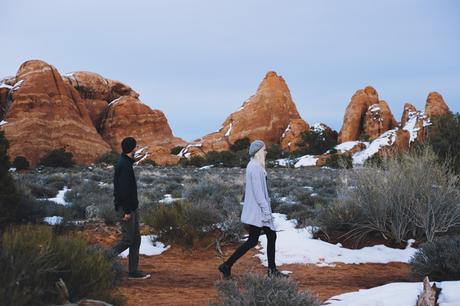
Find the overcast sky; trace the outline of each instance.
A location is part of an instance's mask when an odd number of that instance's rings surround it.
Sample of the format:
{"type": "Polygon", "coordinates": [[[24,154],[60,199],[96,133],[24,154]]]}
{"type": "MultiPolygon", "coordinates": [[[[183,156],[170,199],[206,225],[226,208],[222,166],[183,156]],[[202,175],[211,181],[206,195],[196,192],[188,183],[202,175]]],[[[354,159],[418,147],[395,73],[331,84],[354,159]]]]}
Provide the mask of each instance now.
{"type": "Polygon", "coordinates": [[[143,102],[164,112],[175,135],[191,140],[219,129],[225,118],[253,94],[267,71],[274,70],[285,78],[301,116],[310,124],[323,122],[338,130],[341,126],[345,109],[355,91],[368,85],[375,87],[381,99],[388,102],[397,120],[400,119],[404,103],[409,101],[421,110],[430,91],[439,91],[454,112],[460,111],[460,1],[425,1],[421,0],[371,1],[290,0],[286,1],[258,0],[143,0],[118,1],[112,0],[28,0],[5,1],[0,7],[0,77],[14,75],[22,62],[31,59],[42,59],[53,65],[62,73],[80,70],[97,72],[105,77],[125,82],[139,92],[143,102]]]}

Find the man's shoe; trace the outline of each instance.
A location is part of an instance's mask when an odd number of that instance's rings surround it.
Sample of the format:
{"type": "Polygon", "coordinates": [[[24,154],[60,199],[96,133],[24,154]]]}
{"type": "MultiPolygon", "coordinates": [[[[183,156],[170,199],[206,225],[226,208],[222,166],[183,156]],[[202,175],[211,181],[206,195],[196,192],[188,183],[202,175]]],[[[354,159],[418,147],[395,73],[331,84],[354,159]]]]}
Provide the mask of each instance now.
{"type": "Polygon", "coordinates": [[[268,271],[268,277],[271,278],[288,278],[288,275],[284,274],[275,268],[269,268],[268,271]]]}
{"type": "Polygon", "coordinates": [[[151,275],[140,271],[136,271],[128,274],[128,279],[137,279],[141,280],[144,279],[148,279],[152,276],[151,275]]]}
{"type": "Polygon", "coordinates": [[[222,263],[218,268],[218,270],[222,273],[224,278],[227,279],[229,279],[231,276],[231,267],[226,263],[222,263]]]}

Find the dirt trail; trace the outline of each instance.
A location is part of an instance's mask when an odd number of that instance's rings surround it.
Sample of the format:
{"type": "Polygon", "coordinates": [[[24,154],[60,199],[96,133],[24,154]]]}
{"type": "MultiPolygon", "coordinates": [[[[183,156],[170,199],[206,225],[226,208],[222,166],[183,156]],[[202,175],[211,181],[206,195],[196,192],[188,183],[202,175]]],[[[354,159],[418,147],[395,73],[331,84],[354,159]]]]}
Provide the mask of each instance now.
{"type": "MultiPolygon", "coordinates": [[[[186,251],[177,247],[173,247],[161,255],[149,257],[143,256],[140,261],[141,269],[152,274],[152,279],[140,281],[134,280],[123,280],[119,287],[121,291],[127,298],[127,306],[154,305],[208,305],[209,301],[218,297],[213,283],[221,277],[216,268],[222,261],[216,254],[215,249],[186,251]]],[[[314,292],[323,300],[335,295],[360,289],[373,287],[396,281],[411,281],[408,264],[392,263],[390,264],[370,264],[350,265],[340,264],[335,267],[320,267],[309,265],[285,265],[278,268],[282,270],[288,270],[294,272],[289,276],[297,281],[301,289],[308,289],[314,292]]],[[[245,255],[234,267],[232,271],[234,276],[238,278],[248,271],[265,273],[265,268],[260,264],[260,260],[254,257],[255,251],[245,255]]],[[[227,257],[236,248],[231,246],[223,249],[227,257]]],[[[128,263],[123,260],[124,265],[128,263]]]]}

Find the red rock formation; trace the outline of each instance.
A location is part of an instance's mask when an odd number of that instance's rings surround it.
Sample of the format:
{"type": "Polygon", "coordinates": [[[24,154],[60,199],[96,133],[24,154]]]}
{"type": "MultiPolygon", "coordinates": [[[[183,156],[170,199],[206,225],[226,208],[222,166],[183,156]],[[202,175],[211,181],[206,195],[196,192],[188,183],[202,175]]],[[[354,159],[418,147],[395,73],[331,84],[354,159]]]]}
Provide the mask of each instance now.
{"type": "Polygon", "coordinates": [[[78,71],[64,75],[64,81],[76,89],[79,93],[89,111],[90,116],[94,126],[98,128],[103,115],[109,103],[114,100],[122,96],[130,96],[136,98],[140,95],[130,87],[118,81],[110,80],[103,77],[96,73],[83,71],[78,71]]]}
{"type": "Polygon", "coordinates": [[[410,114],[418,112],[417,111],[417,110],[414,105],[413,105],[410,103],[405,103],[403,113],[401,119],[400,126],[404,127],[409,118],[410,114]]]}
{"type": "Polygon", "coordinates": [[[302,119],[292,119],[288,126],[281,136],[280,143],[282,150],[288,152],[295,152],[298,148],[298,144],[301,139],[301,134],[304,132],[309,130],[309,125],[302,119]]]}
{"type": "Polygon", "coordinates": [[[434,116],[439,116],[447,114],[450,110],[446,103],[445,103],[443,98],[439,93],[435,92],[432,92],[428,95],[425,107],[425,115],[430,118],[434,116]]]}
{"type": "Polygon", "coordinates": [[[366,88],[357,91],[353,96],[349,104],[346,109],[343,123],[338,139],[338,143],[341,143],[349,141],[357,140],[363,130],[364,117],[370,106],[375,104],[379,104],[378,94],[376,90],[371,86],[367,86],[366,88]]]}
{"type": "Polygon", "coordinates": [[[144,147],[149,154],[148,158],[162,165],[169,164],[176,164],[180,157],[170,154],[170,149],[176,146],[183,146],[187,143],[180,138],[174,137],[164,114],[159,110],[153,110],[136,98],[132,96],[123,96],[110,103],[107,111],[101,122],[101,132],[103,137],[110,145],[114,151],[121,152],[121,141],[126,137],[131,136],[136,139],[140,147],[144,147]]]}
{"type": "Polygon", "coordinates": [[[17,82],[9,92],[11,96],[12,103],[7,112],[5,119],[8,123],[0,127],[5,133],[7,138],[10,142],[9,154],[12,159],[16,156],[25,156],[33,166],[52,150],[63,148],[73,153],[76,163],[87,164],[92,163],[101,155],[110,151],[110,147],[104,141],[97,132],[92,123],[85,105],[76,90],[65,83],[56,69],[52,66],[42,61],[32,60],[21,65],[15,78],[17,82]]]}
{"type": "Polygon", "coordinates": [[[303,121],[300,116],[293,101],[288,87],[283,78],[271,70],[266,75],[255,94],[246,101],[238,111],[231,114],[224,122],[221,129],[217,132],[207,135],[200,139],[196,140],[192,146],[188,147],[187,154],[196,155],[211,151],[219,151],[228,150],[231,144],[240,139],[247,137],[251,140],[260,139],[264,141],[268,147],[274,144],[280,144],[282,136],[289,124],[296,129],[292,134],[285,133],[283,144],[285,148],[288,147],[289,142],[296,142],[295,137],[300,134],[301,130],[307,128],[308,124],[303,121]]]}
{"type": "Polygon", "coordinates": [[[364,119],[363,130],[365,134],[369,136],[369,140],[373,140],[379,136],[383,133],[392,128],[397,126],[397,123],[392,114],[387,103],[382,100],[378,104],[374,104],[370,106],[365,114],[364,119]]]}

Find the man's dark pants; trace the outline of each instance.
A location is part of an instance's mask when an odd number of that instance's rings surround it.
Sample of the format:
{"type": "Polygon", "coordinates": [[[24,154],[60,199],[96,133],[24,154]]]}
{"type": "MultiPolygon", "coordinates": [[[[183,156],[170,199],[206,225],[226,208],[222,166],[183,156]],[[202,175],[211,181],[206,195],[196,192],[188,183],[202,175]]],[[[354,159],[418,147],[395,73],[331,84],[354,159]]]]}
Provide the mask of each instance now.
{"type": "MultiPolygon", "coordinates": [[[[129,254],[128,258],[129,262],[129,274],[138,271],[139,255],[139,250],[141,242],[141,238],[139,228],[139,215],[137,210],[131,213],[131,217],[127,221],[121,220],[122,236],[121,240],[112,248],[111,253],[116,256],[124,251],[129,248],[129,254]]],[[[123,212],[121,212],[121,218],[123,218],[123,212]]]]}

